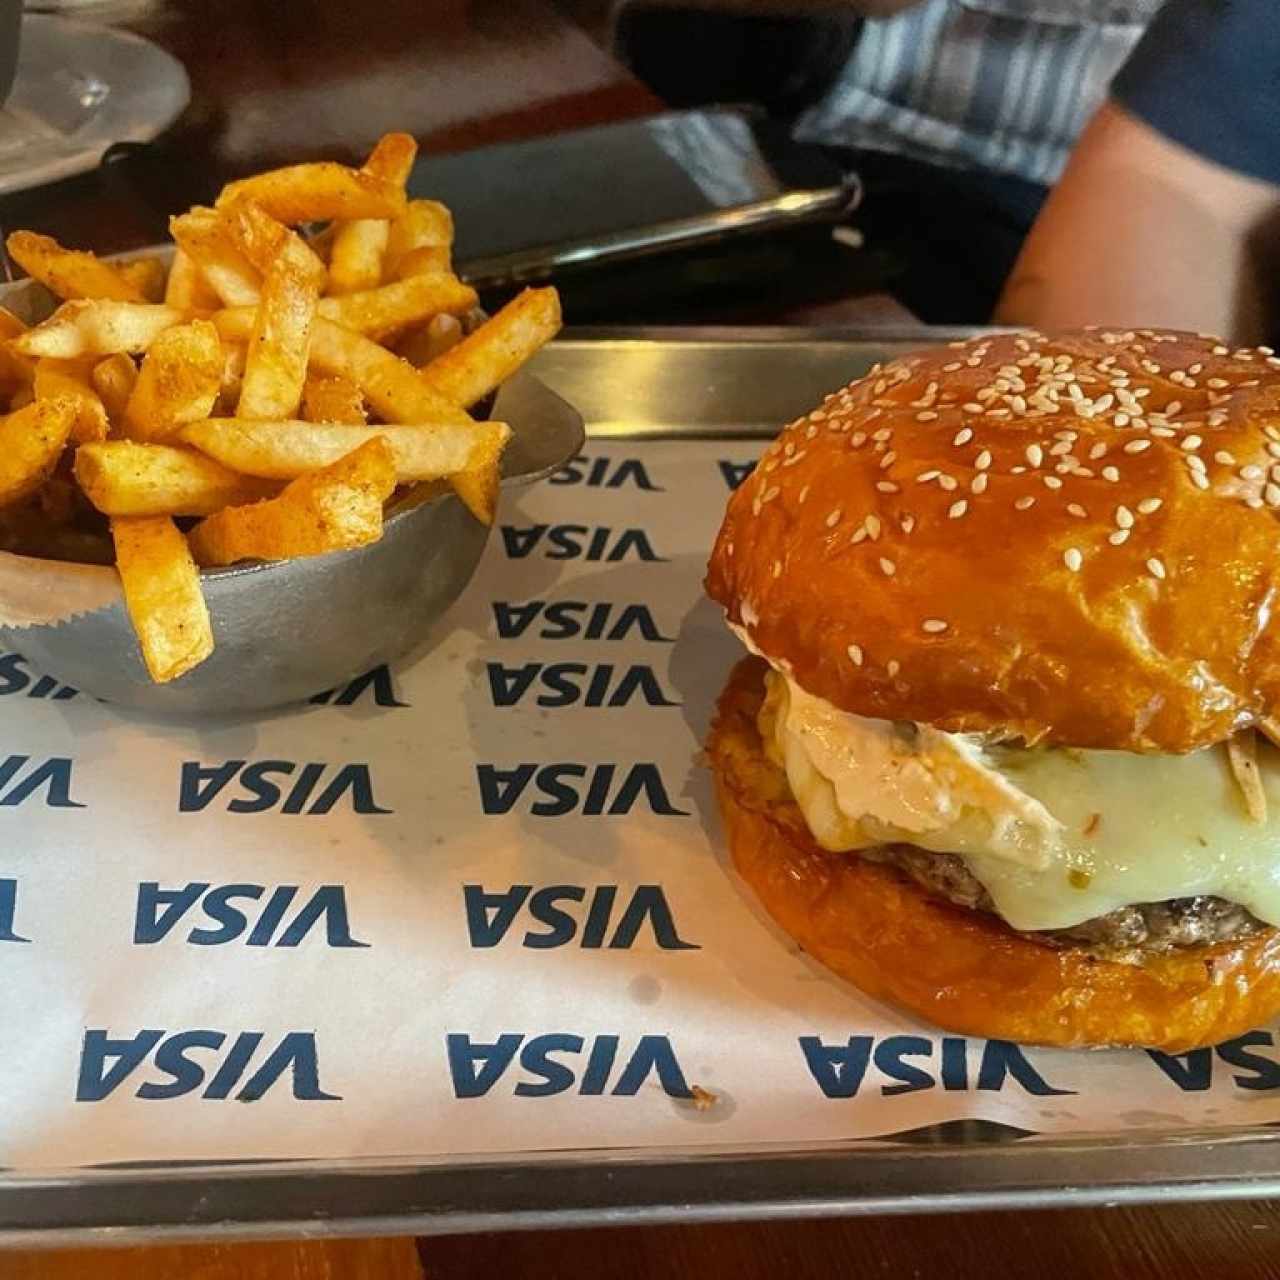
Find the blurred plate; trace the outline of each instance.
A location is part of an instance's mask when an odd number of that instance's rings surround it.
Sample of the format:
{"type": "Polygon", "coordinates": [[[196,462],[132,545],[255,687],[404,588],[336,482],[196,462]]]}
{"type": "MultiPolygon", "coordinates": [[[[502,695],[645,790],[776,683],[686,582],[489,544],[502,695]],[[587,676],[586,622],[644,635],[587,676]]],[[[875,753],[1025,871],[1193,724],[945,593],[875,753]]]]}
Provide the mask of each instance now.
{"type": "Polygon", "coordinates": [[[131,33],[45,14],[27,13],[23,20],[17,74],[11,95],[0,112],[0,196],[92,170],[113,142],[150,142],[180,114],[190,100],[189,80],[179,61],[152,43],[131,33]]]}

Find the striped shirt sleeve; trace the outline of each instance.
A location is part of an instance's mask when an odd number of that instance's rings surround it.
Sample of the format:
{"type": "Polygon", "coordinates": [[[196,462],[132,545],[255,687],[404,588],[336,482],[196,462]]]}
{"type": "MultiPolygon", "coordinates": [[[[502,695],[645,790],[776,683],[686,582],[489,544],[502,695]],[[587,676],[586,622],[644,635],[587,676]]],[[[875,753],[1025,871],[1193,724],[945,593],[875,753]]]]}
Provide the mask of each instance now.
{"type": "Polygon", "coordinates": [[[1111,86],[1113,99],[1162,135],[1213,162],[1248,176],[1280,184],[1280,21],[1275,0],[1168,0],[1111,86]]]}

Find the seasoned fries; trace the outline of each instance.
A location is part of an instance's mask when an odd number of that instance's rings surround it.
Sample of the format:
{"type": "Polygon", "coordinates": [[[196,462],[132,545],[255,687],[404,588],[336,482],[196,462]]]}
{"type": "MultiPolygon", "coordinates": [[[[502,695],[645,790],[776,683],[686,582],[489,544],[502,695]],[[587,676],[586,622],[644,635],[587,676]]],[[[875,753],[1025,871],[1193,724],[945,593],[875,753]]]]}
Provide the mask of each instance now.
{"type": "Polygon", "coordinates": [[[230,183],[211,207],[195,207],[171,219],[174,254],[110,262],[25,231],[8,239],[11,256],[62,301],[48,318],[30,327],[0,307],[0,550],[101,563],[114,551],[129,612],[153,680],[174,680],[208,657],[214,640],[197,568],[325,554],[367,545],[382,536],[384,507],[400,485],[433,499],[452,488],[477,519],[490,524],[495,517],[502,453],[512,433],[502,422],[478,421],[468,413],[558,330],[561,315],[554,290],[531,290],[476,326],[477,293],[452,271],[453,220],[445,206],[404,195],[417,147],[407,134],[382,138],[359,169],[327,162],[292,166],[230,183]]]}
{"type": "Polygon", "coordinates": [[[423,272],[448,271],[451,267],[451,251],[454,235],[452,216],[446,206],[430,200],[415,200],[408,203],[404,213],[390,224],[384,267],[385,276],[389,279],[404,279],[423,272]]]}
{"type": "Polygon", "coordinates": [[[107,299],[125,302],[147,302],[146,293],[117,266],[100,260],[91,253],[65,249],[51,237],[25,231],[16,231],[5,242],[10,256],[29,274],[62,299],[107,299]]]}
{"type": "Polygon", "coordinates": [[[156,442],[167,439],[184,425],[209,416],[222,385],[223,359],[217,331],[209,321],[198,320],[165,331],[156,338],[143,361],[123,416],[123,434],[134,440],[156,442]]]}
{"type": "Polygon", "coordinates": [[[168,516],[124,517],[111,522],[118,569],[130,618],[140,641],[142,655],[152,679],[159,683],[171,681],[199,664],[212,653],[214,643],[209,615],[200,587],[199,576],[186,540],[168,516]]]}
{"type": "Polygon", "coordinates": [[[72,439],[77,442],[102,440],[107,437],[109,426],[108,414],[103,402],[90,383],[92,360],[65,361],[48,358],[42,358],[36,362],[32,387],[36,401],[67,397],[77,405],[76,417],[72,430],[72,439]]]}
{"type": "Polygon", "coordinates": [[[138,379],[138,368],[130,357],[121,352],[106,357],[94,364],[90,377],[91,384],[106,409],[112,430],[118,434],[123,426],[126,409],[138,379]]]}
{"type": "MultiPolygon", "coordinates": [[[[362,218],[337,223],[329,250],[329,289],[332,294],[345,294],[375,288],[382,280],[383,259],[388,242],[390,224],[386,218],[362,218]]],[[[417,149],[415,140],[404,134],[390,134],[380,140],[364,166],[366,171],[394,183],[403,189],[412,168],[417,149]]]]}
{"type": "Polygon", "coordinates": [[[12,339],[10,349],[24,355],[73,359],[90,355],[100,356],[121,352],[144,353],[159,334],[187,320],[188,314],[165,305],[98,300],[82,300],[64,303],[46,320],[12,339]]]}
{"type": "MultiPolygon", "coordinates": [[[[236,246],[229,223],[213,210],[197,207],[170,220],[170,231],[182,255],[195,264],[207,287],[226,306],[256,305],[261,289],[261,276],[236,246]]],[[[167,297],[165,302],[175,305],[183,305],[167,297]]]]}
{"type": "Polygon", "coordinates": [[[272,495],[274,487],[224,467],[205,454],[189,449],[121,441],[109,441],[82,446],[75,454],[74,477],[87,498],[105,516],[208,516],[228,506],[256,501],[272,495]]]}
{"type": "Polygon", "coordinates": [[[478,305],[478,297],[474,289],[447,273],[441,272],[422,275],[366,291],[349,293],[342,297],[328,297],[320,300],[318,314],[339,325],[378,340],[387,338],[426,318],[446,314],[455,316],[465,314],[478,305]]]}
{"type": "Polygon", "coordinates": [[[237,419],[209,419],[184,429],[181,440],[243,475],[287,481],[334,464],[370,440],[379,437],[390,446],[399,485],[439,479],[480,467],[511,438],[508,425],[491,421],[473,424],[383,425],[318,424],[307,422],[253,422],[237,419]]]}
{"type": "Polygon", "coordinates": [[[306,376],[312,326],[325,274],[324,266],[296,232],[288,230],[247,199],[231,207],[228,215],[238,247],[253,265],[264,272],[262,292],[249,342],[236,415],[250,418],[292,417],[298,409],[306,376]]]}
{"type": "Polygon", "coordinates": [[[395,218],[405,209],[405,196],[402,186],[382,176],[330,162],[318,162],[287,167],[228,184],[216,202],[219,209],[245,198],[251,199],[280,222],[291,225],[310,221],[395,218]]]}
{"type": "Polygon", "coordinates": [[[558,295],[554,289],[527,289],[478,329],[435,360],[423,370],[422,376],[427,385],[458,406],[468,407],[476,403],[510,376],[560,330],[561,316],[558,295]]]}
{"type": "Polygon", "coordinates": [[[363,394],[354,382],[344,376],[311,372],[308,376],[303,388],[302,413],[304,419],[313,423],[364,424],[368,419],[363,394]]]}
{"type": "Polygon", "coordinates": [[[395,465],[391,447],[381,437],[372,439],[330,467],[310,473],[292,482],[277,498],[249,506],[229,507],[202,522],[190,534],[190,545],[197,562],[203,566],[229,565],[247,559],[278,559],[309,556],[362,546],[377,541],[382,531],[383,505],[395,488],[395,465]]]}
{"type": "Polygon", "coordinates": [[[74,427],[78,410],[75,401],[68,398],[35,401],[0,419],[0,508],[19,502],[37,492],[54,471],[74,427]]]}

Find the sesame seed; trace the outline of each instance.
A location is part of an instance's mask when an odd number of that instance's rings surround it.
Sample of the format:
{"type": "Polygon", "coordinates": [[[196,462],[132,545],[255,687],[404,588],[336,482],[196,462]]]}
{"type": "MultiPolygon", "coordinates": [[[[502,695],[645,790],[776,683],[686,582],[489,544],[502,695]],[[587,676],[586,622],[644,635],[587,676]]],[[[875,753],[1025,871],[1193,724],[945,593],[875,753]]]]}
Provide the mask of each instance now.
{"type": "Polygon", "coordinates": [[[1045,486],[1053,490],[1057,490],[1061,489],[1063,482],[1060,478],[1054,475],[1046,475],[1041,478],[1045,486]]]}
{"type": "Polygon", "coordinates": [[[863,650],[858,644],[850,644],[847,649],[848,655],[855,665],[859,667],[863,665],[863,650]]]}
{"type": "Polygon", "coordinates": [[[1220,344],[1214,346],[1211,353],[1214,355],[1224,356],[1229,354],[1229,349],[1225,346],[1220,344]]]}
{"type": "Polygon", "coordinates": [[[896,571],[896,566],[894,562],[887,558],[879,558],[879,565],[884,575],[888,577],[892,577],[896,571]]]}
{"type": "Polygon", "coordinates": [[[1206,490],[1210,488],[1210,483],[1207,476],[1203,472],[1195,471],[1191,471],[1190,477],[1194,485],[1201,490],[1206,490]]]}
{"type": "Polygon", "coordinates": [[[992,465],[992,456],[989,450],[984,449],[977,457],[974,464],[976,469],[980,471],[985,471],[992,465]]]}
{"type": "Polygon", "coordinates": [[[880,535],[882,526],[879,517],[871,513],[865,518],[864,525],[868,535],[873,541],[878,539],[880,535]]]}
{"type": "Polygon", "coordinates": [[[1252,509],[1261,509],[1264,505],[1263,500],[1259,497],[1255,495],[1249,495],[1244,498],[1245,505],[1252,509]]]}
{"type": "Polygon", "coordinates": [[[1199,435],[1192,434],[1184,437],[1181,443],[1181,448],[1186,451],[1193,451],[1199,448],[1203,442],[1199,435]]]}
{"type": "Polygon", "coordinates": [[[899,487],[894,483],[887,481],[878,481],[875,487],[878,491],[883,493],[890,494],[899,492],[899,487]]]}
{"type": "Polygon", "coordinates": [[[1225,466],[1234,466],[1236,461],[1235,457],[1229,451],[1223,450],[1217,450],[1214,455],[1214,461],[1225,466]]]}
{"type": "Polygon", "coordinates": [[[1026,510],[1033,506],[1036,500],[1034,496],[1027,495],[1019,498],[1013,504],[1014,508],[1019,511],[1026,510]]]}
{"type": "Polygon", "coordinates": [[[880,470],[887,470],[893,463],[896,459],[897,455],[895,451],[891,450],[884,455],[880,461],[879,466],[880,470]]]}
{"type": "Polygon", "coordinates": [[[1098,460],[1106,455],[1109,446],[1104,442],[1099,442],[1092,446],[1088,455],[1091,460],[1098,460]]]}
{"type": "Polygon", "coordinates": [[[850,541],[851,545],[857,545],[868,538],[867,530],[863,527],[859,527],[851,537],[850,541]]]}
{"type": "Polygon", "coordinates": [[[1267,505],[1274,508],[1280,506],[1280,486],[1270,481],[1264,488],[1263,494],[1264,500],[1267,505]]]}
{"type": "Polygon", "coordinates": [[[1052,446],[1049,450],[1050,456],[1061,457],[1071,452],[1072,448],[1072,442],[1068,441],[1059,441],[1052,446]]]}
{"type": "Polygon", "coordinates": [[[916,421],[925,422],[936,420],[938,416],[937,412],[930,410],[925,410],[916,414],[916,421]]]}
{"type": "Polygon", "coordinates": [[[1120,528],[1125,529],[1131,528],[1134,523],[1134,516],[1127,506],[1121,504],[1115,509],[1114,518],[1116,523],[1120,528]]]}
{"type": "Polygon", "coordinates": [[[1152,436],[1166,439],[1170,439],[1176,437],[1176,431],[1166,426],[1160,425],[1152,425],[1149,429],[1152,436]]]}
{"type": "Polygon", "coordinates": [[[1167,404],[1162,412],[1164,416],[1172,416],[1178,414],[1181,410],[1183,406],[1181,401],[1175,399],[1167,404]]]}
{"type": "Polygon", "coordinates": [[[850,448],[861,448],[866,442],[867,436],[865,432],[860,431],[852,434],[850,438],[850,448]]]}
{"type": "Polygon", "coordinates": [[[1123,447],[1124,452],[1128,454],[1137,454],[1142,452],[1151,447],[1151,441],[1147,439],[1137,439],[1127,442],[1123,447]]]}
{"type": "Polygon", "coordinates": [[[1146,498],[1137,503],[1137,509],[1140,514],[1151,514],[1160,509],[1163,504],[1162,499],[1156,498],[1146,498]]]}
{"type": "Polygon", "coordinates": [[[1252,463],[1241,468],[1240,473],[1241,478],[1248,480],[1255,480],[1262,479],[1265,473],[1263,468],[1252,463]]]}
{"type": "Polygon", "coordinates": [[[775,560],[773,564],[772,575],[775,579],[781,577],[782,568],[781,561],[775,560]]]}
{"type": "Polygon", "coordinates": [[[1113,422],[1116,427],[1123,428],[1129,424],[1130,420],[1129,415],[1123,412],[1119,412],[1114,415],[1113,422]]]}
{"type": "Polygon", "coordinates": [[[968,506],[967,500],[961,499],[952,504],[948,511],[948,518],[955,519],[962,517],[966,513],[968,506]]]}
{"type": "Polygon", "coordinates": [[[948,624],[945,620],[933,618],[927,618],[922,623],[922,630],[927,633],[932,634],[939,634],[947,629],[948,624]]]}
{"type": "Polygon", "coordinates": [[[962,367],[960,362],[956,361],[942,365],[942,372],[953,372],[957,371],[962,367]]]}
{"type": "Polygon", "coordinates": [[[891,437],[893,433],[892,428],[881,428],[874,432],[871,437],[875,442],[887,442],[891,437]]]}
{"type": "Polygon", "coordinates": [[[1084,507],[1077,503],[1069,503],[1066,508],[1067,512],[1071,515],[1077,518],[1087,518],[1087,511],[1084,507]]]}
{"type": "Polygon", "coordinates": [[[1267,443],[1266,450],[1269,455],[1274,458],[1280,458],[1280,443],[1273,440],[1267,443]]]}
{"type": "Polygon", "coordinates": [[[1269,439],[1276,440],[1280,440],[1280,428],[1267,424],[1263,429],[1264,433],[1269,439]]]}
{"type": "Polygon", "coordinates": [[[1063,556],[1063,560],[1067,569],[1073,572],[1078,572],[1082,565],[1083,559],[1081,551],[1073,546],[1064,551],[1063,556]]]}
{"type": "Polygon", "coordinates": [[[1203,459],[1196,455],[1190,455],[1185,460],[1186,464],[1191,471],[1198,473],[1204,473],[1206,470],[1206,465],[1203,459]]]}
{"type": "Polygon", "coordinates": [[[1108,536],[1108,540],[1111,545],[1116,546],[1122,545],[1130,537],[1130,531],[1127,529],[1120,529],[1112,532],[1108,536]]]}
{"type": "Polygon", "coordinates": [[[1102,469],[1101,474],[1104,479],[1111,483],[1115,483],[1119,482],[1120,477],[1118,469],[1114,466],[1107,466],[1102,469]]]}
{"type": "Polygon", "coordinates": [[[902,516],[900,524],[903,533],[909,535],[915,527],[915,517],[909,514],[902,516]]]}
{"type": "Polygon", "coordinates": [[[973,430],[968,427],[964,427],[955,434],[952,443],[956,446],[961,446],[969,442],[973,436],[973,430]]]}
{"type": "Polygon", "coordinates": [[[900,669],[899,661],[891,659],[886,663],[886,672],[890,679],[895,679],[900,669]]]}
{"type": "Polygon", "coordinates": [[[1014,394],[1010,399],[1010,404],[1014,410],[1019,415],[1025,415],[1028,411],[1028,406],[1027,401],[1022,394],[1014,394]]]}
{"type": "Polygon", "coordinates": [[[916,483],[928,483],[938,478],[940,471],[936,469],[929,469],[916,476],[916,483]]]}
{"type": "Polygon", "coordinates": [[[1162,580],[1166,579],[1166,570],[1162,561],[1159,558],[1153,557],[1146,561],[1146,566],[1150,573],[1157,579],[1162,580]]]}
{"type": "Polygon", "coordinates": [[[1043,450],[1039,444],[1033,444],[1026,447],[1025,454],[1028,462],[1034,467],[1039,467],[1043,462],[1043,450]]]}
{"type": "Polygon", "coordinates": [[[1218,377],[1207,379],[1206,386],[1209,388],[1220,390],[1230,386],[1229,380],[1218,377]]]}
{"type": "Polygon", "coordinates": [[[810,486],[806,483],[800,490],[797,498],[798,504],[803,504],[806,500],[810,490],[810,486]]]}
{"type": "Polygon", "coordinates": [[[989,473],[984,471],[975,476],[970,486],[972,494],[979,495],[986,491],[989,479],[989,473]]]}
{"type": "Polygon", "coordinates": [[[953,477],[946,473],[941,473],[938,477],[938,485],[945,491],[950,492],[955,490],[958,486],[958,481],[953,477]]]}
{"type": "Polygon", "coordinates": [[[825,523],[827,528],[834,528],[839,522],[843,512],[837,508],[830,512],[826,519],[825,523]]]}

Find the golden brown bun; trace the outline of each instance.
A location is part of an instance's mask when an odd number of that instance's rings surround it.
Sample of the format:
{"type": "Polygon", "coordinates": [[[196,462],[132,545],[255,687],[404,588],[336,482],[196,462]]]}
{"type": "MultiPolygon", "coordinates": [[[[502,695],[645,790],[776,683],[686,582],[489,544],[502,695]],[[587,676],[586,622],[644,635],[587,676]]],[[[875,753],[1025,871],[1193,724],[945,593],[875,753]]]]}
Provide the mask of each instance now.
{"type": "Polygon", "coordinates": [[[947,1030],[971,1035],[1062,1046],[1142,1046],[1172,1052],[1218,1043],[1270,1020],[1280,1009],[1280,930],[1268,930],[1243,941],[1175,951],[1136,965],[1094,959],[1083,951],[1053,948],[1010,931],[993,917],[936,901],[890,867],[847,854],[827,853],[815,844],[788,790],[785,775],[765,758],[755,720],[762,700],[763,662],[750,658],[737,665],[722,697],[708,745],[732,855],[738,870],[779,925],[816,959],[870,995],[896,1003],[947,1030]]]}
{"type": "Polygon", "coordinates": [[[1270,714],[1280,698],[1276,611],[1280,604],[1280,361],[1262,349],[1235,352],[1194,335],[1084,331],[1046,339],[1039,335],[991,335],[906,357],[842,390],[786,429],[731,500],[710,565],[707,589],[764,654],[787,663],[801,687],[850,712],[1080,747],[1180,753],[1216,742],[1270,714]],[[1051,358],[1066,381],[1049,382],[1051,358]]]}

